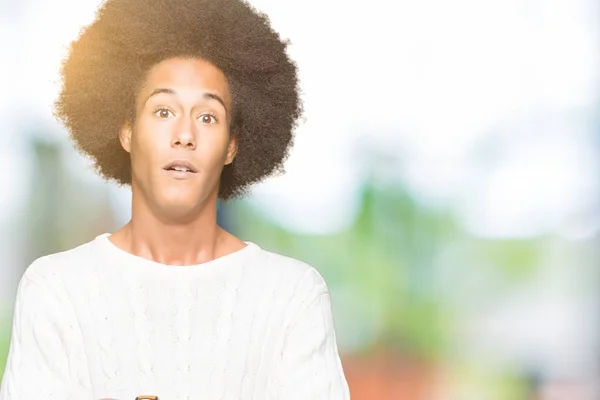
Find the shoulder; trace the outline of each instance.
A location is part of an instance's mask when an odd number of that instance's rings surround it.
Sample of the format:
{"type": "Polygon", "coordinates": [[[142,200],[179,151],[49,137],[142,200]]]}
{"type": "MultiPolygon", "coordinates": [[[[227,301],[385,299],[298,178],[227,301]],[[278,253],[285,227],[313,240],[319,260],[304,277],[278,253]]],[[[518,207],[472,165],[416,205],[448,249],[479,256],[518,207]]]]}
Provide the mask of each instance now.
{"type": "Polygon", "coordinates": [[[23,275],[23,279],[36,280],[50,280],[59,279],[64,277],[71,276],[82,269],[82,266],[87,265],[86,260],[90,260],[93,240],[76,247],[63,251],[54,253],[37,258],[27,267],[23,275]]]}
{"type": "Polygon", "coordinates": [[[273,276],[277,277],[277,284],[281,290],[297,300],[304,302],[311,297],[317,297],[323,294],[329,294],[328,286],[323,276],[315,266],[305,261],[272,251],[261,249],[261,262],[256,267],[263,276],[273,276]]]}
{"type": "Polygon", "coordinates": [[[67,300],[65,288],[65,282],[70,276],[72,270],[74,270],[77,263],[76,259],[82,256],[80,253],[86,249],[85,244],[72,249],[43,256],[36,259],[26,268],[19,281],[16,298],[16,306],[19,312],[27,314],[36,313],[47,313],[51,310],[62,310],[63,315],[67,310],[64,306],[67,300]]]}
{"type": "Polygon", "coordinates": [[[260,276],[260,283],[261,291],[268,293],[274,303],[281,304],[284,309],[283,314],[282,326],[287,327],[312,305],[320,304],[323,300],[328,303],[330,296],[328,285],[317,267],[305,261],[278,253],[261,249],[260,257],[262,261],[253,266],[255,273],[260,276]]]}

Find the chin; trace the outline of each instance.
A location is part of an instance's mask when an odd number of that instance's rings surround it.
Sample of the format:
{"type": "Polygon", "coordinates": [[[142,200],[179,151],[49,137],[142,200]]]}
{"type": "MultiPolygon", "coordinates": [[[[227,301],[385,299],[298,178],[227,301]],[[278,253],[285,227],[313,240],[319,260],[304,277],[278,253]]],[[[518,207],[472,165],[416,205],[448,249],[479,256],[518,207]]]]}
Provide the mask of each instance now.
{"type": "Polygon", "coordinates": [[[186,214],[198,209],[202,202],[202,197],[197,191],[193,194],[188,190],[182,191],[180,190],[172,191],[167,190],[155,197],[155,203],[158,209],[170,214],[186,214]]]}
{"type": "Polygon", "coordinates": [[[157,207],[159,211],[162,215],[170,220],[191,220],[196,216],[200,209],[198,203],[186,202],[181,201],[179,202],[164,202],[157,207]]]}

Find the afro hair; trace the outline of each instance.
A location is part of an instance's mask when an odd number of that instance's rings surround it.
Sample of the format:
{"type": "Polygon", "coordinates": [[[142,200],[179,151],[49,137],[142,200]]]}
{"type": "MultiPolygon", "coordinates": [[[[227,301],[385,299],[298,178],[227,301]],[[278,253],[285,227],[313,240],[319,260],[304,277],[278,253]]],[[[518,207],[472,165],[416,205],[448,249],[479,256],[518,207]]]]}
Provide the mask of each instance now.
{"type": "Polygon", "coordinates": [[[207,60],[223,71],[228,80],[233,102],[230,135],[236,137],[238,149],[234,162],[224,167],[220,177],[218,197],[223,200],[244,196],[251,185],[275,173],[284,173],[283,165],[293,141],[293,132],[302,111],[296,65],[286,54],[287,45],[271,27],[268,17],[241,0],[107,0],[99,9],[94,20],[70,46],[68,54],[61,67],[62,88],[55,104],[54,114],[67,128],[78,151],[91,158],[98,173],[106,179],[125,185],[131,185],[131,164],[129,154],[121,146],[118,134],[125,123],[135,121],[135,101],[137,93],[152,66],[163,60],[175,57],[193,57],[207,60]]]}

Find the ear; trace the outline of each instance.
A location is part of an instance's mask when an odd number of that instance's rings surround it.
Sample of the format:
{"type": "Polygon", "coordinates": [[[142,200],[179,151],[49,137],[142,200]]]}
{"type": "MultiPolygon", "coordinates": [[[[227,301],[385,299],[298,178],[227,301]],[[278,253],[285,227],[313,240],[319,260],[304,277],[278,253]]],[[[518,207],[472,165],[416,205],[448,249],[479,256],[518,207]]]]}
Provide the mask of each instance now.
{"type": "Polygon", "coordinates": [[[228,149],[225,162],[224,165],[227,165],[232,163],[237,153],[238,146],[237,145],[237,140],[236,136],[230,136],[229,142],[228,149]]]}
{"type": "Polygon", "coordinates": [[[131,145],[132,127],[130,123],[125,123],[121,129],[119,136],[120,142],[124,150],[130,153],[131,149],[131,145]]]}

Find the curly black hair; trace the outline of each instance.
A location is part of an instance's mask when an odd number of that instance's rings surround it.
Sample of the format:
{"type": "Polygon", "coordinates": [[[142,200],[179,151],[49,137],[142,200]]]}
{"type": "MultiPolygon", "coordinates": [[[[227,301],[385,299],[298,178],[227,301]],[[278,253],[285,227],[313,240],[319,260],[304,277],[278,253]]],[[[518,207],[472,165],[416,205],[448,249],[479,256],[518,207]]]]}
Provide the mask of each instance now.
{"type": "Polygon", "coordinates": [[[54,114],[68,129],[77,149],[91,158],[98,173],[105,178],[124,185],[131,185],[131,164],[129,154],[121,146],[118,134],[125,123],[135,121],[135,98],[149,70],[160,61],[175,57],[192,57],[207,60],[223,71],[229,82],[233,106],[230,135],[237,137],[238,150],[233,162],[223,168],[219,183],[219,199],[226,200],[243,196],[251,185],[274,173],[284,173],[283,165],[293,141],[293,133],[302,111],[296,65],[286,54],[287,44],[271,27],[268,17],[242,0],[107,0],[98,10],[94,21],[71,43],[68,54],[61,67],[62,87],[54,106],[54,114]]]}

